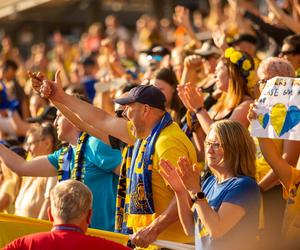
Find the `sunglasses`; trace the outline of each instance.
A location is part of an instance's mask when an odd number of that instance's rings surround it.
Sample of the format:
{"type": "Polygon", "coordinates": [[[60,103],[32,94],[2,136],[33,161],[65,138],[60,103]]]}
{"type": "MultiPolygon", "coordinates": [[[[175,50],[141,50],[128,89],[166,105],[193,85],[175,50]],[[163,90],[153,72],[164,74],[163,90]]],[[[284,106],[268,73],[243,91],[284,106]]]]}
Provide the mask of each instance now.
{"type": "Polygon", "coordinates": [[[158,62],[162,61],[163,57],[159,55],[148,55],[147,58],[150,62],[151,61],[153,60],[158,62]]]}
{"type": "Polygon", "coordinates": [[[124,117],[123,116],[123,114],[124,110],[122,109],[118,109],[120,110],[116,110],[114,111],[116,116],[120,118],[124,117]]]}
{"type": "Polygon", "coordinates": [[[287,56],[288,55],[299,54],[300,52],[293,50],[291,51],[282,51],[279,53],[279,57],[287,56]]]}

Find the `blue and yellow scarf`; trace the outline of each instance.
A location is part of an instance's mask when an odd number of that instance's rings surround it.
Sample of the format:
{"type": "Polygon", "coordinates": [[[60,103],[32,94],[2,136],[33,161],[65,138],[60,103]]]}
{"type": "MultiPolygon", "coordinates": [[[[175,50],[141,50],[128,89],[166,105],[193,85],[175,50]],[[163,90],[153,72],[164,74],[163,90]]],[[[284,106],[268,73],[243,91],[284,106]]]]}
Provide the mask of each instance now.
{"type": "Polygon", "coordinates": [[[71,145],[64,147],[59,157],[58,165],[58,182],[70,179],[78,180],[79,181],[83,181],[84,177],[83,170],[84,151],[85,151],[86,142],[89,136],[86,132],[81,132],[78,138],[77,143],[75,155],[74,167],[71,172],[71,163],[73,155],[73,150],[71,146],[71,145]]]}
{"type": "Polygon", "coordinates": [[[155,210],[152,192],[152,176],[153,158],[155,147],[155,143],[161,131],[173,122],[169,113],[166,113],[159,123],[155,126],[148,137],[144,140],[137,140],[133,147],[125,148],[123,152],[123,161],[121,167],[121,174],[119,180],[116,215],[115,230],[117,232],[127,234],[132,233],[132,227],[144,227],[150,224],[155,217],[155,210]]]}

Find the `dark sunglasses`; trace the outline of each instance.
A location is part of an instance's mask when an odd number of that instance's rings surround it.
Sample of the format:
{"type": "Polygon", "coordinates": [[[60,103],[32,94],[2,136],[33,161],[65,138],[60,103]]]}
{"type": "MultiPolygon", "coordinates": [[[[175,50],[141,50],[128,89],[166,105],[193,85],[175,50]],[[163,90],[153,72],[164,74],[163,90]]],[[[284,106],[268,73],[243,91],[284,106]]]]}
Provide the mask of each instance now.
{"type": "Polygon", "coordinates": [[[293,51],[282,51],[279,53],[279,57],[282,57],[286,55],[300,54],[300,52],[295,50],[291,50],[293,51]]]}

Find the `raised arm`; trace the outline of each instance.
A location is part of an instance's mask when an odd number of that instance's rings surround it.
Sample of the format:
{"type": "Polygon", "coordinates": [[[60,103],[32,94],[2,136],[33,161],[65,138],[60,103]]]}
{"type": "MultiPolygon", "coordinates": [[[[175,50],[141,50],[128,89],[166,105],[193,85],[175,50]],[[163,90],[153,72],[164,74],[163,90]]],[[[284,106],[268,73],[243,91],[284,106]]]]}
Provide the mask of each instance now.
{"type": "MultiPolygon", "coordinates": [[[[291,141],[285,140],[284,143],[283,147],[282,158],[291,166],[296,166],[299,154],[300,147],[299,145],[300,141],[291,141]]],[[[266,191],[278,184],[279,182],[278,176],[274,173],[273,169],[269,169],[271,170],[263,177],[259,183],[260,188],[266,191]]]]}
{"type": "Polygon", "coordinates": [[[12,151],[4,146],[5,145],[0,144],[0,160],[9,168],[14,172],[20,176],[43,176],[41,177],[55,176],[57,175],[55,167],[50,163],[47,157],[48,156],[43,156],[37,157],[31,161],[27,161],[25,160],[17,154],[12,151]]]}
{"type": "MultiPolygon", "coordinates": [[[[103,110],[81,100],[73,96],[64,93],[58,100],[52,101],[55,105],[58,103],[64,106],[66,109],[60,110],[67,118],[75,123],[75,125],[80,127],[83,131],[90,132],[101,138],[101,131],[120,139],[125,142],[129,144],[133,144],[134,142],[128,131],[127,126],[127,121],[121,118],[114,117],[107,113],[103,110]],[[66,112],[67,108],[70,112],[66,112]],[[99,132],[95,131],[99,130],[99,132]],[[80,121],[80,123],[77,122],[80,121]]],[[[59,109],[62,107],[60,105],[56,107],[59,109]]]]}
{"type": "MultiPolygon", "coordinates": [[[[39,89],[42,95],[49,98],[57,107],[63,114],[66,117],[76,125],[82,129],[82,131],[85,131],[100,137],[100,134],[95,133],[97,130],[102,131],[108,134],[118,138],[125,142],[129,144],[133,144],[134,142],[128,131],[127,126],[127,121],[121,118],[114,117],[109,114],[103,110],[92,105],[73,96],[67,94],[63,91],[59,74],[59,71],[57,71],[55,77],[55,81],[43,80],[39,89]]],[[[37,81],[32,80],[33,88],[37,81]]]]}
{"type": "Polygon", "coordinates": [[[276,147],[274,142],[271,139],[267,138],[258,138],[260,147],[264,157],[270,166],[271,166],[275,173],[278,177],[283,185],[288,189],[289,187],[290,182],[291,178],[291,169],[292,167],[284,160],[279,152],[276,147]]]}
{"type": "Polygon", "coordinates": [[[87,123],[82,120],[75,114],[65,106],[60,103],[56,102],[52,102],[60,111],[60,112],[64,114],[64,116],[68,118],[68,120],[74,124],[80,131],[84,131],[93,136],[96,137],[101,140],[107,144],[109,144],[109,141],[108,134],[105,132],[87,124],[87,123]]]}
{"type": "MultiPolygon", "coordinates": [[[[292,167],[289,165],[287,161],[283,159],[274,142],[269,138],[258,138],[259,144],[264,157],[267,162],[271,167],[283,185],[288,189],[290,184],[292,167]]],[[[247,117],[248,117],[249,121],[251,121],[258,118],[255,110],[256,106],[255,104],[251,104],[249,109],[247,117]]]]}
{"type": "Polygon", "coordinates": [[[189,110],[196,113],[197,118],[205,134],[207,134],[211,125],[213,122],[208,113],[205,109],[204,106],[204,102],[201,90],[197,88],[196,89],[189,83],[187,83],[183,86],[179,85],[177,88],[179,97],[187,108],[189,110]]]}
{"type": "MultiPolygon", "coordinates": [[[[175,192],[178,202],[179,216],[184,229],[187,234],[192,234],[193,230],[193,219],[190,207],[191,207],[190,198],[201,190],[199,183],[199,174],[197,174],[196,166],[191,164],[185,157],[181,157],[178,162],[178,170],[172,170],[173,167],[169,167],[170,163],[166,161],[161,161],[161,165],[163,169],[162,175],[164,176],[175,192]],[[186,189],[191,196],[190,197],[182,192],[182,185],[186,189]]],[[[200,220],[204,225],[211,237],[216,238],[222,237],[224,235],[240,221],[245,214],[245,209],[240,206],[226,202],[223,203],[218,211],[214,210],[205,199],[195,201],[193,208],[196,210],[200,220]]]]}
{"type": "Polygon", "coordinates": [[[27,132],[31,125],[31,124],[23,120],[22,119],[17,111],[14,111],[12,114],[12,118],[13,122],[12,126],[15,131],[16,134],[20,136],[25,136],[27,132]]]}
{"type": "Polygon", "coordinates": [[[198,70],[201,70],[202,65],[202,61],[201,56],[195,55],[189,55],[191,56],[187,56],[184,60],[184,67],[182,75],[180,80],[180,84],[183,85],[187,82],[191,82],[192,85],[195,86],[197,82],[198,74],[198,70]]]}
{"type": "Polygon", "coordinates": [[[174,22],[177,26],[181,26],[185,28],[186,33],[190,36],[191,39],[195,41],[198,46],[202,45],[200,44],[202,43],[198,40],[196,35],[190,22],[190,19],[189,10],[183,6],[176,6],[175,9],[175,13],[174,11],[173,18],[174,22]]]}
{"type": "Polygon", "coordinates": [[[241,103],[234,109],[232,114],[229,118],[229,119],[240,122],[242,124],[247,128],[248,128],[249,124],[249,122],[246,115],[253,100],[247,100],[241,103]]]}
{"type": "Polygon", "coordinates": [[[279,20],[282,23],[291,30],[296,33],[300,33],[300,23],[295,20],[294,19],[294,18],[288,15],[278,6],[276,4],[274,1],[275,0],[267,0],[267,3],[270,9],[275,15],[279,20]]]}
{"type": "Polygon", "coordinates": [[[186,235],[194,235],[194,226],[193,215],[191,209],[191,203],[189,194],[175,169],[168,160],[162,159],[160,162],[161,171],[160,173],[162,176],[168,183],[174,191],[175,193],[180,221],[186,235]]]}

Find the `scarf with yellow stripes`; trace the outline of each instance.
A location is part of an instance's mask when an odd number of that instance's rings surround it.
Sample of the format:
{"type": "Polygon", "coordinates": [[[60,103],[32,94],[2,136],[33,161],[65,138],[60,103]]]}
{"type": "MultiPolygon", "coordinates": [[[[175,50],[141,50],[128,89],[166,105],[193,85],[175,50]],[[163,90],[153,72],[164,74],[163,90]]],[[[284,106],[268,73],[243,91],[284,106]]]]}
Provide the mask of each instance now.
{"type": "Polygon", "coordinates": [[[71,163],[73,155],[73,150],[71,146],[71,145],[64,147],[59,157],[58,166],[58,182],[70,179],[78,180],[79,181],[83,181],[84,177],[83,163],[85,150],[86,142],[89,136],[86,132],[81,132],[78,138],[77,143],[75,155],[74,166],[74,167],[71,171],[71,163]]]}
{"type": "Polygon", "coordinates": [[[119,178],[119,182],[116,206],[117,206],[116,212],[115,231],[121,233],[128,234],[132,233],[132,227],[137,226],[144,227],[150,224],[155,217],[155,211],[152,190],[152,176],[153,158],[156,141],[161,131],[172,123],[172,119],[170,114],[167,111],[163,117],[153,129],[148,137],[143,140],[137,140],[134,146],[132,147],[125,148],[123,152],[123,160],[121,166],[121,174],[119,178]]]}

